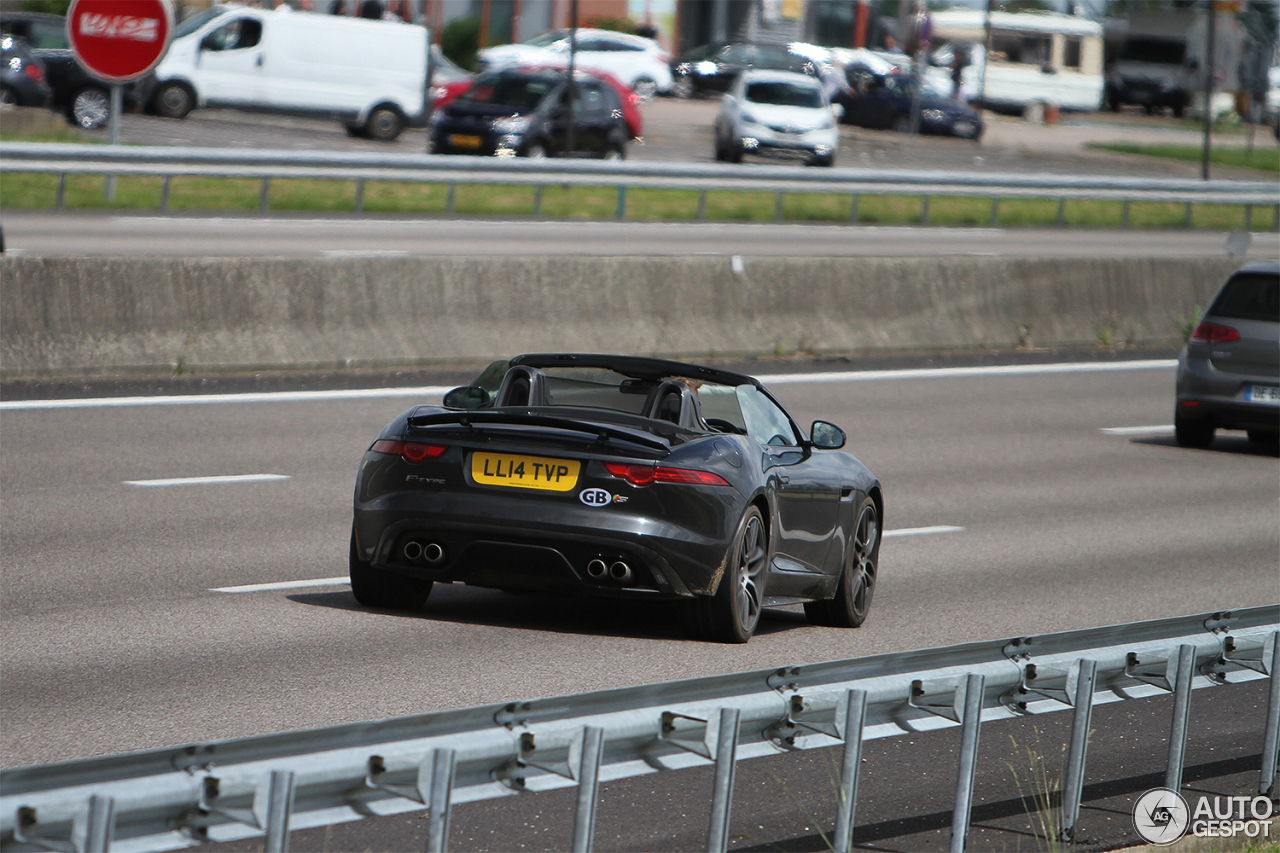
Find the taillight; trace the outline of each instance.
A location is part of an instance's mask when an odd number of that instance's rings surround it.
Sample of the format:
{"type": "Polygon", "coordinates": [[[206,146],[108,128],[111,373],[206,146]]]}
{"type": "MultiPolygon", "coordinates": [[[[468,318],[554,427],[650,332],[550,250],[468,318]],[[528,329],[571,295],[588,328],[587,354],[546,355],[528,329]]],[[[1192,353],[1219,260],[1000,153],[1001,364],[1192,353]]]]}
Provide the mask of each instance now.
{"type": "Polygon", "coordinates": [[[646,486],[655,482],[726,486],[731,485],[720,476],[711,472],[636,464],[620,463],[604,463],[606,470],[613,476],[624,479],[633,486],[646,486]]]}
{"type": "Polygon", "coordinates": [[[1240,340],[1240,333],[1234,328],[1202,322],[1197,325],[1190,338],[1191,341],[1203,343],[1224,343],[1240,340]]]}
{"type": "Polygon", "coordinates": [[[45,75],[43,69],[39,66],[32,64],[28,64],[25,69],[28,76],[37,83],[43,82],[45,75]]]}
{"type": "Polygon", "coordinates": [[[446,446],[394,440],[379,440],[372,445],[372,451],[401,456],[410,463],[417,463],[429,458],[436,458],[442,455],[446,450],[446,446]]]}

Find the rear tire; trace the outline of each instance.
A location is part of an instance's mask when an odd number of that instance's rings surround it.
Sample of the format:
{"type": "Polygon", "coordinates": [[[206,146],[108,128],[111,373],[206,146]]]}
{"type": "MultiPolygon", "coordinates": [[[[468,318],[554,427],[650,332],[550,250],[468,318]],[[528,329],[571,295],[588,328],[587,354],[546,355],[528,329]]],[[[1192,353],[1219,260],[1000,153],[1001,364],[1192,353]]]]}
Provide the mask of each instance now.
{"type": "Polygon", "coordinates": [[[879,517],[874,501],[868,496],[860,505],[855,520],[852,545],[834,596],[829,600],[809,602],[804,605],[806,616],[812,624],[830,627],[857,628],[864,623],[873,599],[878,569],[878,557],[881,541],[879,517]]]}
{"type": "Polygon", "coordinates": [[[355,535],[353,530],[349,554],[349,572],[353,596],[363,606],[393,609],[416,610],[421,608],[430,594],[433,582],[406,577],[379,569],[360,559],[358,554],[355,535]]]}
{"type": "Polygon", "coordinates": [[[715,595],[691,602],[691,616],[696,633],[707,639],[727,643],[746,643],[758,627],[764,598],[764,581],[772,558],[762,514],[754,505],[746,511],[740,523],[725,565],[726,569],[715,595]]]}
{"type": "Polygon", "coordinates": [[[635,95],[643,102],[647,102],[651,100],[656,96],[658,89],[656,82],[648,77],[642,77],[636,80],[632,88],[635,95]]]}
{"type": "Polygon", "coordinates": [[[195,106],[195,96],[191,89],[184,84],[176,82],[168,82],[161,85],[156,92],[153,101],[153,109],[156,114],[165,117],[178,119],[185,118],[195,106]]]}
{"type": "Polygon", "coordinates": [[[371,139],[384,142],[394,141],[400,134],[405,124],[404,118],[396,108],[386,105],[380,105],[371,111],[363,129],[365,135],[371,139]]]}
{"type": "Polygon", "coordinates": [[[686,100],[692,98],[694,94],[694,87],[692,82],[686,77],[682,76],[677,78],[673,83],[671,90],[672,95],[676,98],[686,100]]]}
{"type": "Polygon", "coordinates": [[[1178,444],[1183,447],[1204,449],[1210,446],[1214,438],[1215,428],[1211,422],[1207,420],[1185,418],[1180,415],[1175,415],[1175,438],[1178,444]]]}

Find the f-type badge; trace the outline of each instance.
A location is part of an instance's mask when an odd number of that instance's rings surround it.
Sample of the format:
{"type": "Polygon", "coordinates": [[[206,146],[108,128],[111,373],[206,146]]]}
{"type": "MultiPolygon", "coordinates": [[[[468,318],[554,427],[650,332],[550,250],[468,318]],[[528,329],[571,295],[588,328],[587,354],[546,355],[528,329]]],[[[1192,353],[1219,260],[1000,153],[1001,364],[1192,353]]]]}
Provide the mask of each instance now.
{"type": "Polygon", "coordinates": [[[609,505],[613,499],[613,495],[605,490],[597,488],[583,489],[579,494],[580,501],[586,505],[592,507],[600,507],[609,505]]]}

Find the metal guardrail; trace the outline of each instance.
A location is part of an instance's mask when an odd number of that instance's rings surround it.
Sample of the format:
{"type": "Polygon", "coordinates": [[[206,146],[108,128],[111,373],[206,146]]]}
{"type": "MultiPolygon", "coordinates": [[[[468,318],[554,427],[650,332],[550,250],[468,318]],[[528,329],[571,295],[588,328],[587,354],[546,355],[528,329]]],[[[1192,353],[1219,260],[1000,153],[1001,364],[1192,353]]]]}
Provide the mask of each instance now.
{"type": "Polygon", "coordinates": [[[842,777],[836,804],[835,850],[848,851],[853,843],[862,741],[952,726],[962,729],[950,849],[963,850],[969,826],[980,726],[997,720],[1069,710],[1073,712],[1059,833],[1072,839],[1077,822],[1093,705],[1171,692],[1175,698],[1165,786],[1180,788],[1192,690],[1270,678],[1259,792],[1274,793],[1280,725],[1280,607],[1270,606],[1056,634],[718,676],[209,743],[0,771],[0,851],[162,851],[201,842],[265,836],[267,851],[286,851],[291,830],[427,808],[428,850],[446,850],[451,804],[577,785],[573,850],[592,850],[599,782],[708,764],[716,766],[707,848],[723,852],[728,846],[735,761],[781,752],[843,745],[842,777]]]}
{"type": "Polygon", "coordinates": [[[623,161],[549,160],[286,150],[84,145],[49,143],[0,143],[0,172],[37,172],[58,174],[57,208],[63,208],[67,174],[144,175],[162,177],[161,210],[168,207],[170,179],[181,176],[260,179],[260,208],[268,209],[271,180],[305,178],[355,182],[357,213],[363,212],[364,185],[371,180],[447,184],[446,215],[452,215],[457,185],[490,184],[534,186],[534,216],[541,215],[542,188],[549,185],[606,186],[617,190],[617,219],[625,219],[628,189],[674,189],[698,191],[697,219],[705,218],[706,193],[714,189],[776,193],[775,215],[781,217],[781,197],[787,193],[849,194],[851,221],[856,221],[860,195],[909,195],[923,198],[922,222],[928,224],[930,199],[935,196],[991,198],[991,220],[997,223],[1000,199],[1045,198],[1058,200],[1058,223],[1062,224],[1067,200],[1123,201],[1126,228],[1130,203],[1176,203],[1186,205],[1186,225],[1191,223],[1191,207],[1196,204],[1240,205],[1246,207],[1246,228],[1251,224],[1254,207],[1272,207],[1272,223],[1280,223],[1280,192],[1273,181],[1198,181],[1107,176],[1059,176],[849,168],[807,169],[750,164],[688,164],[623,161]]]}

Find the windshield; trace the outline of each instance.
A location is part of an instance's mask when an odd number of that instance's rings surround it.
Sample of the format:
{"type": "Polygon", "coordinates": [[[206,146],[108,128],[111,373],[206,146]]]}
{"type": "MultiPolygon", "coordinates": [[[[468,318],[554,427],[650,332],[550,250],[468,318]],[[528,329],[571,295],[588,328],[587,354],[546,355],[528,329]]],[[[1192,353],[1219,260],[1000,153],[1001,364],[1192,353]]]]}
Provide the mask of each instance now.
{"type": "Polygon", "coordinates": [[[508,107],[520,112],[530,112],[536,109],[543,99],[560,81],[559,75],[554,73],[535,75],[518,75],[499,72],[480,76],[468,91],[456,100],[472,103],[508,107]]]}
{"type": "Polygon", "coordinates": [[[1120,56],[1121,60],[1159,64],[1181,65],[1185,57],[1186,41],[1168,39],[1131,37],[1125,41],[1120,56]]]}
{"type": "Polygon", "coordinates": [[[754,82],[747,85],[746,100],[760,104],[809,108],[820,108],[822,104],[821,92],[817,87],[787,82],[754,82]]]}
{"type": "Polygon", "coordinates": [[[204,24],[228,11],[227,7],[221,6],[213,6],[189,17],[182,21],[175,29],[173,38],[181,38],[190,34],[201,28],[204,24]]]}
{"type": "Polygon", "coordinates": [[[556,30],[536,36],[524,42],[524,44],[537,47],[549,47],[568,36],[564,30],[556,30]]]}

